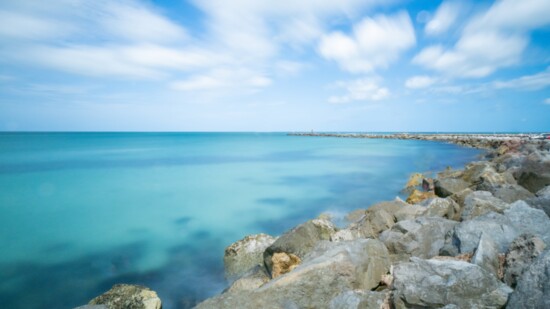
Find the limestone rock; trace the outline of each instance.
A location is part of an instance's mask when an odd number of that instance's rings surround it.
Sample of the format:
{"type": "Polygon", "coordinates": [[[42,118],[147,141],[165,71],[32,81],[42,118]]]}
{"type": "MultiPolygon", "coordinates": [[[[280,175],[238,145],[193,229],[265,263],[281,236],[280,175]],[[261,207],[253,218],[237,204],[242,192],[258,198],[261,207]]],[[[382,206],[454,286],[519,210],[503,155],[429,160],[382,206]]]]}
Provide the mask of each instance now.
{"type": "Polygon", "coordinates": [[[541,210],[532,208],[523,201],[516,201],[510,205],[510,208],[505,211],[504,214],[512,223],[518,231],[518,234],[529,233],[541,238],[547,246],[550,246],[550,218],[541,210]]]}
{"type": "Polygon", "coordinates": [[[438,255],[440,249],[444,244],[446,233],[454,228],[457,222],[441,218],[431,217],[421,217],[414,220],[409,220],[401,221],[396,224],[389,230],[384,232],[380,235],[380,239],[387,247],[391,254],[407,254],[412,256],[416,256],[424,258],[429,258],[438,255]]]}
{"type": "Polygon", "coordinates": [[[384,303],[387,296],[386,293],[380,292],[369,291],[361,290],[353,290],[351,291],[345,291],[341,293],[330,301],[328,308],[333,309],[380,309],[384,303]]]}
{"type": "Polygon", "coordinates": [[[471,263],[479,266],[494,275],[498,278],[499,268],[499,252],[497,246],[490,236],[486,234],[482,234],[479,241],[478,245],[472,257],[471,263]]]}
{"type": "Polygon", "coordinates": [[[263,253],[267,247],[269,247],[277,239],[265,234],[258,234],[256,235],[250,235],[232,244],[225,249],[224,257],[225,275],[228,280],[232,281],[240,277],[253,268],[258,265],[263,265],[263,253]]]}
{"type": "Polygon", "coordinates": [[[197,306],[198,309],[213,308],[240,308],[244,309],[269,308],[328,308],[331,301],[344,291],[363,290],[369,290],[376,286],[380,280],[378,276],[389,271],[390,266],[388,261],[387,250],[380,241],[371,239],[358,239],[354,241],[333,243],[326,241],[322,241],[304,258],[302,263],[292,271],[268,282],[257,289],[224,293],[216,297],[207,300],[197,306]]]}
{"type": "Polygon", "coordinates": [[[441,179],[436,179],[434,182],[436,196],[445,197],[450,196],[463,190],[469,187],[471,184],[461,179],[451,178],[445,178],[441,179]]]}
{"type": "Polygon", "coordinates": [[[550,250],[547,250],[537,258],[533,264],[532,263],[519,279],[515,291],[510,296],[508,304],[508,308],[523,308],[527,309],[550,308],[550,250]]]}
{"type": "Polygon", "coordinates": [[[301,263],[301,259],[295,255],[291,253],[280,252],[278,253],[274,253],[271,258],[272,264],[272,278],[276,278],[291,271],[297,267],[301,263]]]}
{"type": "Polygon", "coordinates": [[[484,191],[475,191],[469,195],[465,198],[464,205],[461,216],[463,220],[469,220],[473,218],[487,213],[492,211],[499,213],[503,213],[509,206],[508,204],[499,199],[494,197],[490,192],[484,191]]]}
{"type": "Polygon", "coordinates": [[[499,199],[507,203],[512,203],[519,200],[524,200],[535,197],[535,195],[527,190],[521,186],[512,184],[508,184],[498,187],[494,192],[494,196],[499,199]]]}
{"type": "Polygon", "coordinates": [[[540,238],[530,234],[522,234],[511,243],[505,257],[504,274],[504,280],[509,286],[514,287],[516,286],[517,280],[541,253],[545,249],[545,244],[540,238]]]}
{"type": "Polygon", "coordinates": [[[330,240],[336,231],[335,227],[330,221],[318,219],[314,219],[306,222],[292,229],[281,236],[263,252],[263,257],[264,263],[267,269],[271,274],[272,270],[272,258],[273,254],[282,252],[295,255],[300,258],[302,258],[313,249],[318,242],[324,240],[330,240]]]}
{"type": "Polygon", "coordinates": [[[397,265],[392,269],[394,278],[392,298],[395,308],[440,308],[446,305],[454,305],[446,308],[501,308],[506,304],[508,296],[512,291],[509,287],[502,283],[495,277],[480,267],[466,262],[449,260],[445,261],[431,260],[424,260],[417,258],[411,258],[411,262],[397,265]]]}
{"type": "Polygon", "coordinates": [[[110,290],[99,296],[93,299],[89,303],[89,305],[104,305],[109,309],[161,309],[161,301],[155,292],[146,287],[136,285],[118,284],[113,286],[110,290]]]}
{"type": "Polygon", "coordinates": [[[421,191],[416,189],[414,189],[407,199],[406,202],[410,204],[416,204],[421,202],[427,199],[435,197],[435,193],[430,191],[426,192],[421,191]]]}

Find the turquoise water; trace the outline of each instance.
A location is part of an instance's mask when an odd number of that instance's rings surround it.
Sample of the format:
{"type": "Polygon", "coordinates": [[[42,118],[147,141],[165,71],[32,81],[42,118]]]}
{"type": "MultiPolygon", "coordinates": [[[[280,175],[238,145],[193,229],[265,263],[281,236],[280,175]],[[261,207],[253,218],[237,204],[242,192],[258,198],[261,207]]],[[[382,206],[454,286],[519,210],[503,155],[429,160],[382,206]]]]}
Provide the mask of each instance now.
{"type": "Polygon", "coordinates": [[[279,133],[0,133],[0,146],[0,299],[5,308],[71,308],[85,303],[117,283],[133,283],[146,285],[158,292],[166,309],[191,307],[199,300],[220,292],[225,287],[222,258],[224,247],[248,234],[263,232],[276,235],[299,223],[325,212],[340,216],[348,211],[397,196],[411,173],[419,171],[435,171],[450,166],[460,167],[477,156],[480,151],[447,144],[430,142],[287,136],[279,133]]]}

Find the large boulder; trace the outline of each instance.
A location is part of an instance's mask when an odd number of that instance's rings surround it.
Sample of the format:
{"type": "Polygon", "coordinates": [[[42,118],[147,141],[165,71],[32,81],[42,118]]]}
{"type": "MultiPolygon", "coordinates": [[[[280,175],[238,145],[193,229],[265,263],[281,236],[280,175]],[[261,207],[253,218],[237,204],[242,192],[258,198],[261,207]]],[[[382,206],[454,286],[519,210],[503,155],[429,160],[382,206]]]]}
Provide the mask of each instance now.
{"type": "Polygon", "coordinates": [[[436,195],[442,197],[447,197],[459,192],[470,187],[471,183],[469,183],[461,179],[457,178],[443,178],[441,179],[437,179],[434,181],[435,191],[436,195]]]}
{"type": "Polygon", "coordinates": [[[543,251],[546,246],[542,240],[538,237],[530,234],[522,234],[511,243],[505,257],[504,272],[504,280],[510,287],[515,287],[517,283],[517,280],[523,273],[543,251]]]}
{"type": "Polygon", "coordinates": [[[156,293],[148,288],[143,286],[122,284],[118,284],[113,286],[110,290],[99,296],[93,299],[89,303],[89,305],[103,305],[110,309],[159,309],[162,307],[160,299],[156,293]]]}
{"type": "Polygon", "coordinates": [[[407,203],[412,204],[416,204],[428,199],[432,198],[436,196],[434,192],[430,191],[422,191],[415,189],[411,192],[411,193],[406,200],[407,203]]]}
{"type": "Polygon", "coordinates": [[[401,209],[409,206],[408,204],[399,199],[393,200],[395,201],[382,202],[369,207],[365,212],[365,214],[361,220],[351,226],[350,229],[356,231],[364,238],[378,238],[380,233],[390,228],[395,224],[395,213],[401,209]]]}
{"type": "Polygon", "coordinates": [[[387,247],[391,254],[406,254],[410,256],[415,256],[425,258],[429,258],[438,255],[441,248],[444,245],[446,233],[453,229],[457,222],[441,218],[433,217],[421,217],[414,220],[409,220],[401,221],[396,224],[389,230],[384,232],[380,235],[380,239],[387,247]]]}
{"type": "Polygon", "coordinates": [[[255,290],[243,290],[232,292],[227,292],[205,301],[197,306],[198,309],[213,308],[243,308],[329,308],[329,304],[343,291],[358,290],[370,290],[376,287],[381,279],[381,275],[387,273],[390,267],[387,249],[380,241],[371,239],[359,239],[351,242],[343,242],[332,243],[325,241],[320,242],[303,260],[302,264],[292,271],[268,282],[255,290]]]}
{"type": "Polygon", "coordinates": [[[264,234],[248,235],[240,240],[232,244],[225,249],[224,257],[225,275],[229,281],[233,281],[246,273],[258,265],[263,265],[263,253],[267,247],[273,244],[276,239],[274,237],[264,234]]]}
{"type": "Polygon", "coordinates": [[[411,258],[411,262],[397,265],[393,268],[393,275],[392,300],[395,308],[441,308],[448,305],[444,308],[500,308],[504,306],[512,289],[501,282],[494,276],[479,266],[462,261],[448,260],[424,260],[417,258],[411,258]]]}
{"type": "Polygon", "coordinates": [[[546,186],[546,187],[540,190],[536,193],[536,197],[524,200],[532,207],[544,211],[550,218],[550,186],[546,186]]]}
{"type": "Polygon", "coordinates": [[[258,288],[269,281],[271,278],[267,273],[264,267],[258,265],[240,277],[240,278],[233,282],[227,290],[227,292],[246,291],[253,290],[258,288]]]}
{"type": "Polygon", "coordinates": [[[276,253],[282,253],[292,254],[301,259],[313,249],[317,243],[323,240],[330,240],[335,233],[336,229],[333,223],[327,220],[319,219],[315,219],[306,222],[292,229],[281,236],[263,252],[263,260],[266,267],[271,275],[273,264],[272,256],[276,253]]]}
{"type": "Polygon", "coordinates": [[[515,290],[510,296],[508,304],[508,308],[523,308],[527,309],[550,308],[550,250],[547,250],[537,258],[534,263],[530,265],[526,271],[522,274],[517,283],[517,286],[515,290]]]}
{"type": "Polygon", "coordinates": [[[453,199],[449,198],[442,198],[436,197],[424,201],[420,204],[426,208],[426,210],[423,214],[423,216],[443,217],[452,220],[459,220],[461,211],[460,207],[453,199]]]}
{"type": "Polygon", "coordinates": [[[395,213],[394,215],[397,222],[407,220],[413,220],[423,215],[426,210],[426,207],[419,205],[410,205],[406,207],[404,207],[395,213]]]}
{"type": "Polygon", "coordinates": [[[461,216],[462,220],[469,220],[473,218],[487,213],[492,211],[499,213],[503,213],[509,206],[508,204],[499,199],[494,197],[490,192],[484,191],[475,191],[467,196],[464,201],[464,207],[461,216]]]}
{"type": "Polygon", "coordinates": [[[514,176],[516,177],[518,184],[524,187],[533,193],[537,192],[546,186],[550,185],[550,154],[544,154],[541,152],[535,152],[528,155],[519,168],[514,172],[514,176]]]}
{"type": "Polygon", "coordinates": [[[509,207],[503,214],[491,212],[460,223],[450,232],[445,236],[445,245],[442,249],[442,254],[447,255],[455,255],[459,253],[466,253],[473,252],[477,245],[482,234],[487,234],[495,243],[498,247],[498,252],[506,252],[511,242],[522,233],[529,233],[538,236],[544,241],[547,246],[550,244],[550,219],[545,215],[543,211],[529,207],[524,201],[518,201],[509,205],[509,207]]]}
{"type": "Polygon", "coordinates": [[[527,190],[521,186],[514,184],[507,184],[497,187],[493,192],[495,197],[507,203],[511,203],[515,202],[519,200],[524,200],[535,197],[535,195],[527,190]]]}

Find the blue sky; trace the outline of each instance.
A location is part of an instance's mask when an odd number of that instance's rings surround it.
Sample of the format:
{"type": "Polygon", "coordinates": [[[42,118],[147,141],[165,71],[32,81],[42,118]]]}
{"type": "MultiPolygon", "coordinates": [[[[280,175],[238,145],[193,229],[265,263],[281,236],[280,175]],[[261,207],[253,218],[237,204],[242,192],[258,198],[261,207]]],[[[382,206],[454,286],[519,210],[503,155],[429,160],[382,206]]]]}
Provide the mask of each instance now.
{"type": "Polygon", "coordinates": [[[341,0],[264,1],[252,0],[213,0],[167,1],[3,0],[0,4],[0,130],[147,131],[550,131],[550,0],[457,1],[341,0]]]}

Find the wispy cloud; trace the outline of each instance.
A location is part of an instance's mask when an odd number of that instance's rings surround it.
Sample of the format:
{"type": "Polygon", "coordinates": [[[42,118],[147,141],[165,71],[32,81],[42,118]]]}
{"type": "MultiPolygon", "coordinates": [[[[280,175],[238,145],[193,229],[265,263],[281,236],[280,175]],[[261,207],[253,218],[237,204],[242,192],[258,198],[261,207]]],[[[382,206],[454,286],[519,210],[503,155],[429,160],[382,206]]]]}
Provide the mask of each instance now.
{"type": "Polygon", "coordinates": [[[416,41],[413,27],[409,15],[405,12],[401,12],[391,16],[379,15],[373,18],[365,18],[353,27],[353,33],[349,35],[339,32],[332,32],[322,37],[318,48],[319,52],[324,58],[336,61],[342,69],[351,72],[370,72],[379,67],[385,68],[392,62],[398,59],[399,55],[404,51],[414,46],[416,41]]]}
{"type": "Polygon", "coordinates": [[[521,60],[521,56],[529,42],[528,31],[550,23],[550,15],[542,12],[550,12],[550,2],[545,0],[527,0],[523,1],[503,0],[495,3],[487,10],[476,15],[467,23],[460,38],[453,48],[447,49],[440,45],[435,45],[424,48],[412,61],[415,63],[451,76],[468,77],[478,78],[488,76],[500,68],[507,67],[518,64],[521,60]]]}
{"type": "Polygon", "coordinates": [[[386,98],[390,95],[390,91],[387,88],[379,86],[377,80],[373,78],[364,78],[349,81],[345,81],[337,82],[336,85],[337,88],[343,88],[346,93],[340,96],[333,96],[328,99],[329,103],[339,104],[352,102],[353,101],[377,101],[382,100],[386,98]]]}
{"type": "Polygon", "coordinates": [[[430,86],[436,82],[436,79],[428,76],[414,76],[406,80],[405,85],[407,88],[414,89],[425,88],[430,86]]]}
{"type": "Polygon", "coordinates": [[[426,25],[425,30],[426,34],[434,36],[442,34],[446,32],[456,23],[458,18],[461,13],[462,9],[462,3],[455,1],[444,1],[439,7],[436,12],[434,16],[426,25]]]}

